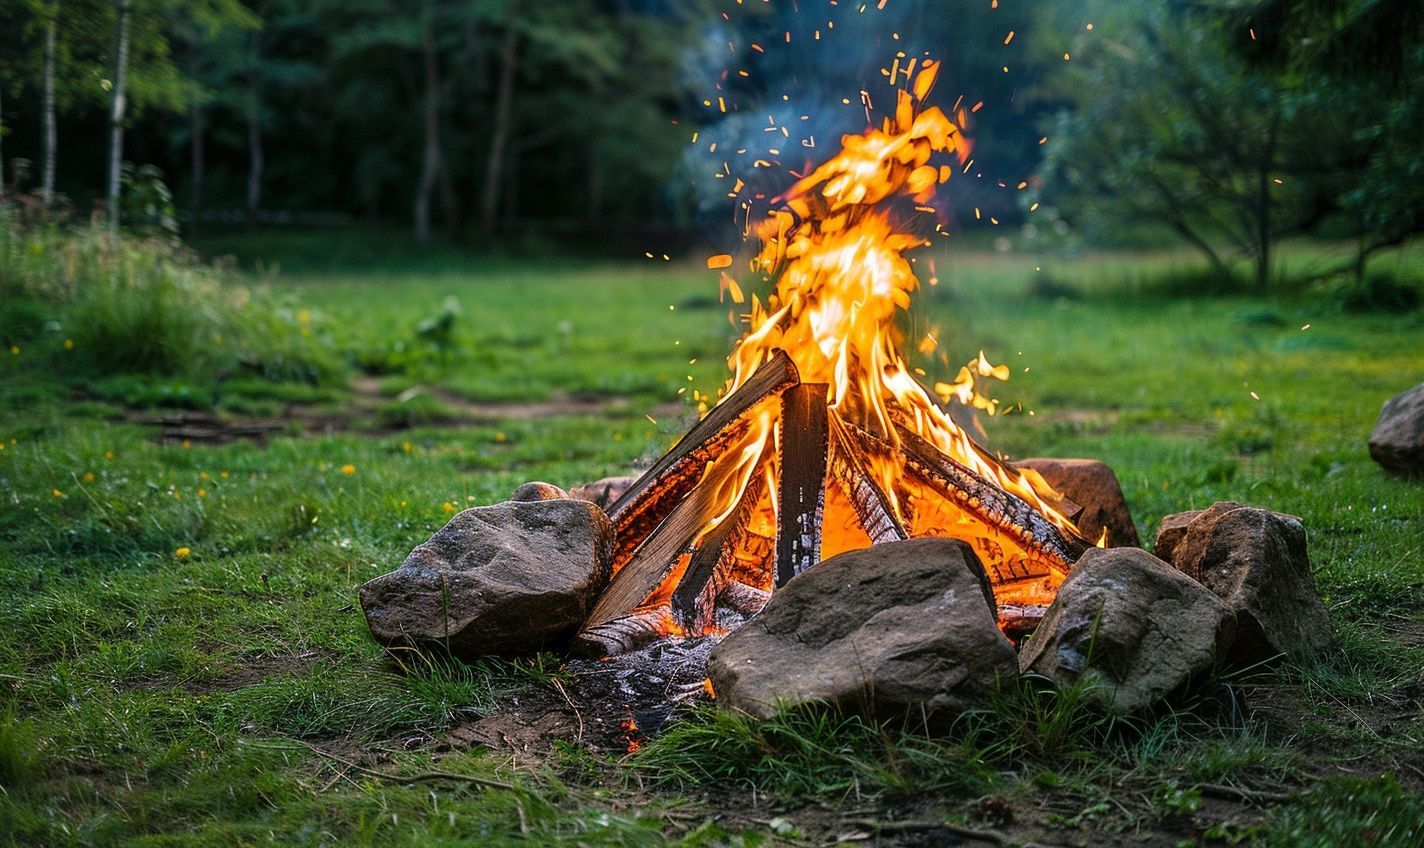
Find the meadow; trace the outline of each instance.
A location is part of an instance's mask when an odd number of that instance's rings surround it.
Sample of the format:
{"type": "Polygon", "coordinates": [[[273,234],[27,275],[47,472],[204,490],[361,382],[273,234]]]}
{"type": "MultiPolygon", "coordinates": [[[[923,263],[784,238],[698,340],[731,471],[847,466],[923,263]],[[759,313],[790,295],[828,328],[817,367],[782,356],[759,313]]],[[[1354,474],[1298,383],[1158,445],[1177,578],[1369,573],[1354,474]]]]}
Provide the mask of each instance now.
{"type": "MultiPolygon", "coordinates": [[[[903,324],[908,348],[932,332],[939,349],[913,356],[930,377],[949,377],[981,350],[1014,373],[997,391],[1003,414],[982,418],[985,444],[1002,454],[1099,457],[1115,468],[1145,542],[1163,515],[1232,499],[1302,517],[1317,581],[1342,640],[1339,654],[1215,681],[1191,705],[1125,723],[1106,720],[1066,695],[1006,691],[997,714],[941,734],[811,711],[758,722],[699,708],[634,754],[549,739],[532,762],[503,749],[452,743],[452,731],[545,692],[566,673],[555,655],[464,665],[436,656],[394,663],[370,640],[354,593],[465,506],[498,501],[527,479],[567,486],[621,472],[668,447],[696,415],[693,392],[716,395],[737,324],[700,256],[612,259],[477,257],[450,248],[415,260],[361,235],[212,236],[197,247],[231,269],[176,284],[117,328],[114,303],[86,293],[81,272],[71,295],[1,288],[0,327],[14,343],[0,355],[0,841],[22,845],[335,844],[804,845],[851,835],[866,844],[936,844],[957,827],[1074,844],[1419,845],[1424,799],[1424,484],[1383,475],[1365,449],[1381,401],[1424,380],[1424,310],[1391,311],[1317,284],[1245,297],[1197,290],[1190,256],[1151,251],[1041,255],[952,242],[919,260],[935,272],[903,324]],[[233,419],[277,422],[265,441],[162,440],[157,417],[212,408],[233,419]],[[984,810],[986,797],[1012,811],[1011,820],[984,810]],[[46,319],[64,296],[79,305],[46,319]]],[[[137,260],[46,258],[57,246],[10,233],[4,266],[14,279],[47,279],[63,266],[168,280],[137,260]]],[[[1379,263],[1405,280],[1424,274],[1424,248],[1379,263]]],[[[1319,246],[1294,245],[1287,263],[1305,269],[1329,261],[1319,246]]]]}

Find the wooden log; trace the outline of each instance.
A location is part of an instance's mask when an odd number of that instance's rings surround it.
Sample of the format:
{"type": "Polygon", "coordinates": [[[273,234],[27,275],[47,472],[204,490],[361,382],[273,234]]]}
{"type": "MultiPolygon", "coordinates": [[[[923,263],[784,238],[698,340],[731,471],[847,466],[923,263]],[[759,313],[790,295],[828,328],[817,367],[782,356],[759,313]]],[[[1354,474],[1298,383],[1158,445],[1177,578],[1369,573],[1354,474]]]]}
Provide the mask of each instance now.
{"type": "Polygon", "coordinates": [[[707,462],[718,457],[747,432],[751,424],[750,412],[760,404],[799,383],[799,375],[793,362],[782,350],[777,352],[756,371],[748,381],[716,406],[609,507],[608,512],[615,526],[616,538],[614,561],[615,574],[627,563],[636,549],[650,533],[664,521],[674,507],[697,482],[707,462]]]}
{"type": "Polygon", "coordinates": [[[764,475],[758,466],[753,471],[735,507],[720,523],[701,540],[671,597],[672,616],[686,632],[693,635],[704,633],[714,624],[716,599],[730,579],[730,562],[736,555],[752,511],[760,500],[764,485],[764,475]]]}
{"type": "MultiPolygon", "coordinates": [[[[995,481],[986,480],[918,435],[904,428],[897,428],[908,470],[953,499],[966,511],[988,525],[1017,538],[1026,550],[1044,559],[1052,567],[1065,573],[1091,543],[1075,535],[1066,536],[1039,511],[1020,497],[1004,489],[995,481]]],[[[861,433],[860,438],[875,438],[861,433]]]]}
{"type": "Polygon", "coordinates": [[[585,656],[594,657],[616,656],[638,650],[666,637],[666,622],[669,616],[668,607],[661,606],[650,609],[637,611],[583,629],[576,635],[571,647],[575,652],[585,656]]]}
{"type": "Polygon", "coordinates": [[[829,416],[827,406],[827,385],[802,383],[782,393],[782,410],[779,426],[779,469],[778,529],[776,553],[776,587],[780,586],[818,561],[821,537],[821,519],[824,508],[826,464],[829,444],[829,416]]]}
{"type": "Polygon", "coordinates": [[[886,495],[871,477],[861,457],[865,455],[865,450],[852,446],[845,428],[838,416],[832,415],[830,431],[831,438],[829,463],[830,475],[852,503],[861,525],[873,544],[909,539],[908,532],[898,519],[886,495]]]}
{"type": "Polygon", "coordinates": [[[758,614],[772,596],[770,592],[736,581],[729,581],[717,598],[717,604],[746,617],[758,614]]]}

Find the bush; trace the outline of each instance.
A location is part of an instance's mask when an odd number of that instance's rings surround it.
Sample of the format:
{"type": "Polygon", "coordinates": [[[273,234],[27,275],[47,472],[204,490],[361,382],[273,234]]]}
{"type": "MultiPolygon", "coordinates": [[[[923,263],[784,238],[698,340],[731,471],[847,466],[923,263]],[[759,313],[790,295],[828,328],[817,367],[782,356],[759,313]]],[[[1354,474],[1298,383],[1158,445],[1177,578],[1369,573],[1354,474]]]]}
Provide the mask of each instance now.
{"type": "Polygon", "coordinates": [[[87,376],[141,374],[182,379],[190,383],[210,383],[248,373],[272,380],[317,384],[338,381],[344,369],[317,316],[261,288],[251,289],[219,270],[196,261],[184,249],[162,239],[112,234],[97,226],[62,228],[54,226],[24,227],[7,210],[0,208],[0,331],[10,339],[29,341],[53,354],[50,360],[62,372],[87,376]]]}

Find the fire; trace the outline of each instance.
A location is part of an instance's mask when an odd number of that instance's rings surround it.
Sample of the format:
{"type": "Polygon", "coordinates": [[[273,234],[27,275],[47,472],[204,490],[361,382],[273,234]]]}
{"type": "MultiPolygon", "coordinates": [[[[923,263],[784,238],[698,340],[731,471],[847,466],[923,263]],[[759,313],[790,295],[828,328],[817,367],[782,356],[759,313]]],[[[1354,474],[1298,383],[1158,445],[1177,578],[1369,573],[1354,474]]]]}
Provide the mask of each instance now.
{"type": "MultiPolygon", "coordinates": [[[[958,169],[941,160],[967,161],[971,146],[962,129],[968,117],[962,109],[951,116],[925,103],[939,71],[939,63],[928,60],[880,127],[843,137],[841,151],[792,185],[754,230],[761,245],[751,269],[776,283],[765,303],[752,295],[747,329],[728,360],[733,375],[723,396],[728,397],[780,349],[790,356],[805,383],[827,383],[831,430],[860,430],[894,449],[907,431],[1028,503],[1065,534],[1078,535],[1072,523],[1054,507],[1059,497],[1036,473],[1009,468],[992,458],[954,423],[914,374],[901,351],[895,316],[907,308],[920,283],[907,253],[929,243],[909,225],[934,207],[935,189],[958,169]]],[[[949,536],[970,541],[988,566],[1016,565],[1009,572],[1034,575],[1032,580],[997,581],[1000,602],[1039,603],[1048,600],[1062,579],[1062,564],[1040,563],[1027,545],[975,519],[909,476],[896,451],[868,452],[855,458],[885,495],[890,511],[911,536],[949,536]]],[[[773,408],[759,411],[748,434],[709,465],[702,479],[716,486],[717,515],[700,540],[732,515],[750,485],[758,484],[759,500],[748,538],[776,534],[775,456],[782,437],[773,408]]],[[[872,544],[855,515],[847,493],[828,480],[822,526],[821,557],[872,544]]],[[[945,402],[952,400],[992,412],[995,406],[981,392],[982,380],[1008,378],[1007,367],[991,365],[982,353],[950,382],[936,383],[935,392],[945,402]]],[[[772,583],[764,546],[738,554],[742,582],[767,589],[772,583]]],[[[739,295],[742,289],[724,271],[722,287],[739,295]]],[[[727,257],[719,254],[708,267],[726,268],[727,257]]]]}

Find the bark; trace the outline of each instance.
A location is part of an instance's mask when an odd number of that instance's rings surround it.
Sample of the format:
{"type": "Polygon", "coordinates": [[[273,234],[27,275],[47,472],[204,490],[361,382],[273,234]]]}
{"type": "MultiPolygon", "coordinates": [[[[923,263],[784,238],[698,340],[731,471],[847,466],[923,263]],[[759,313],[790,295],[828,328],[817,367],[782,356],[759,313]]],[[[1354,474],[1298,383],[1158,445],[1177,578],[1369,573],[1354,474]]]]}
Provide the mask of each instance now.
{"type": "Polygon", "coordinates": [[[191,168],[190,193],[190,233],[197,233],[201,213],[205,175],[204,115],[200,106],[195,103],[190,106],[191,135],[190,140],[191,168]]]}
{"type": "Polygon", "coordinates": [[[249,169],[246,194],[246,219],[249,229],[256,226],[261,200],[261,189],[265,164],[265,157],[260,122],[260,95],[258,83],[258,69],[260,46],[259,35],[252,34],[249,45],[249,59],[247,129],[249,152],[249,169]]]}
{"type": "Polygon", "coordinates": [[[497,223],[506,162],[506,152],[512,132],[512,105],[514,85],[518,69],[519,34],[511,24],[506,30],[502,44],[500,74],[498,84],[493,125],[485,172],[485,181],[481,207],[480,227],[482,235],[489,237],[494,234],[497,223]]]}
{"type": "Polygon", "coordinates": [[[439,73],[434,38],[427,8],[420,34],[424,76],[424,145],[422,169],[413,208],[415,232],[418,242],[428,242],[430,235],[430,216],[431,194],[442,165],[439,135],[439,73]]]}
{"type": "Polygon", "coordinates": [[[118,0],[118,22],[116,39],[115,66],[110,113],[110,134],[107,195],[107,208],[108,226],[113,231],[117,231],[119,224],[119,208],[123,151],[124,122],[126,113],[126,86],[131,33],[132,0],[118,0]]]}
{"type": "Polygon", "coordinates": [[[58,7],[51,10],[52,16],[46,26],[42,91],[42,106],[44,126],[43,163],[41,190],[41,202],[46,211],[53,205],[57,148],[57,137],[55,77],[57,21],[58,7]]]}

